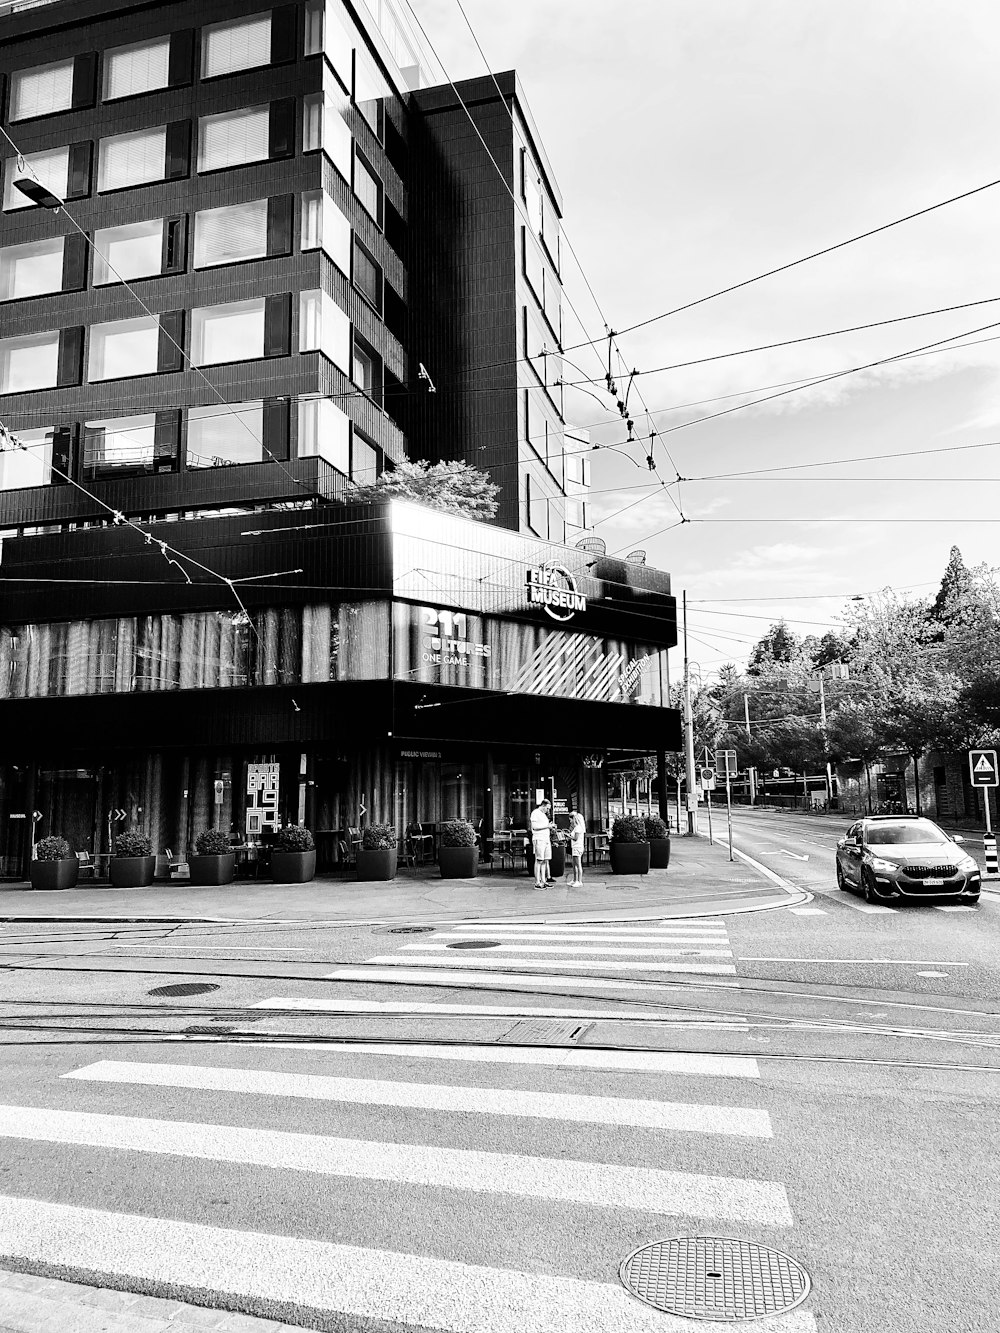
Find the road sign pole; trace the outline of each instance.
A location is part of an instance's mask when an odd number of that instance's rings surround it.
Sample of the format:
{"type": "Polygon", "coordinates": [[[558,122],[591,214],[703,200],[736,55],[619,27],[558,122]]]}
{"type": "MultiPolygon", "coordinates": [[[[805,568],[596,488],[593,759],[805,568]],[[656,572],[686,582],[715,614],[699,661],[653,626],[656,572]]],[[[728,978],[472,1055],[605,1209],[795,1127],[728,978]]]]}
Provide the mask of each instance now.
{"type": "Polygon", "coordinates": [[[729,845],[729,860],[734,862],[732,832],[731,805],[731,782],[729,770],[727,766],[726,779],[727,817],[729,845]]]}
{"type": "Polygon", "coordinates": [[[710,788],[706,788],[706,792],[708,823],[710,845],[714,845],[712,819],[711,792],[710,788]]]}

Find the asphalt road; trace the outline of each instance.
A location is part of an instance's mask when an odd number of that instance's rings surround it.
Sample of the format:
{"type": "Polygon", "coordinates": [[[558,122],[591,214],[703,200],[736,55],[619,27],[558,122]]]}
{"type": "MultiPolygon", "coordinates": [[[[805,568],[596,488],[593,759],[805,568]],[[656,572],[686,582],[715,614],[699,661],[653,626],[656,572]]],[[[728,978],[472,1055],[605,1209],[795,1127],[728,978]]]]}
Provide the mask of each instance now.
{"type": "Polygon", "coordinates": [[[706,1331],[715,1325],[654,1312],[622,1291],[617,1267],[633,1249],[661,1238],[697,1234],[739,1237],[788,1252],[809,1271],[813,1290],[792,1313],[747,1325],[763,1333],[814,1333],[819,1330],[967,1333],[995,1328],[997,1201],[995,1108],[1000,1077],[999,900],[959,914],[920,908],[869,915],[834,887],[831,851],[838,829],[820,820],[756,814],[735,817],[737,846],[817,896],[807,907],[687,922],[483,928],[482,922],[406,935],[329,926],[5,926],[0,939],[0,1264],[333,1330],[448,1329],[457,1333],[706,1331]],[[148,993],[174,981],[218,988],[177,998],[148,993]]]}

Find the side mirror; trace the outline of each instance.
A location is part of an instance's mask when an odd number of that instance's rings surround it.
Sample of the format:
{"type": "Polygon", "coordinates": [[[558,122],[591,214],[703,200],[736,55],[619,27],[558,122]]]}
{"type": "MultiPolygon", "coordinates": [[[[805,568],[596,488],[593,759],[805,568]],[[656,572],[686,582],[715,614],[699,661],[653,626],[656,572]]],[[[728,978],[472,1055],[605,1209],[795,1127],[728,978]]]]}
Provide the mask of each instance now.
{"type": "Polygon", "coordinates": [[[958,844],[962,844],[967,840],[961,835],[956,834],[952,836],[952,841],[958,844]]]}

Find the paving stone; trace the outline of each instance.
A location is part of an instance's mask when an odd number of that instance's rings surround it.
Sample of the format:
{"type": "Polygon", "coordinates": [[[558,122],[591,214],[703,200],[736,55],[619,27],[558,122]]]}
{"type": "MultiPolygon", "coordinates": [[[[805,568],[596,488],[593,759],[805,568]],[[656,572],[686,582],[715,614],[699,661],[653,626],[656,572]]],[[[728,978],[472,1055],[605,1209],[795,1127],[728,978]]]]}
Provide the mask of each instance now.
{"type": "Polygon", "coordinates": [[[147,1317],[168,1319],[180,1317],[185,1309],[185,1305],[175,1299],[167,1299],[145,1295],[131,1295],[127,1313],[141,1315],[147,1317]]]}
{"type": "Polygon", "coordinates": [[[17,1290],[32,1291],[37,1289],[40,1280],[33,1275],[20,1273],[4,1270],[3,1277],[3,1285],[17,1290]]]}
{"type": "Polygon", "coordinates": [[[131,1294],[103,1288],[90,1287],[82,1294],[76,1298],[81,1303],[103,1309],[113,1313],[123,1313],[139,1298],[131,1294]]]}
{"type": "Polygon", "coordinates": [[[236,1313],[229,1313],[218,1326],[219,1333],[277,1333],[281,1326],[279,1322],[236,1313]]]}
{"type": "Polygon", "coordinates": [[[222,1320],[228,1317],[229,1312],[207,1307],[185,1305],[174,1316],[174,1325],[179,1333],[187,1333],[187,1329],[217,1329],[222,1320]]]}

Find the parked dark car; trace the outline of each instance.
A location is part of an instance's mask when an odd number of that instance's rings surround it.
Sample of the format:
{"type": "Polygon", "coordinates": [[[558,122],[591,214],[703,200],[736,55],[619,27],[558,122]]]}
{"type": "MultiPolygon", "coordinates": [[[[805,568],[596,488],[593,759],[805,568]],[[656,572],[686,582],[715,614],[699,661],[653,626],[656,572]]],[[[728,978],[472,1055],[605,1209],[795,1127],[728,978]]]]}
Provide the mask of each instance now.
{"type": "Polygon", "coordinates": [[[947,834],[928,818],[895,815],[869,817],[854,824],[837,844],[836,873],[838,887],[862,893],[869,903],[916,899],[947,898],[967,903],[976,903],[980,896],[981,872],[977,863],[960,845],[965,840],[960,836],[947,834]]]}

